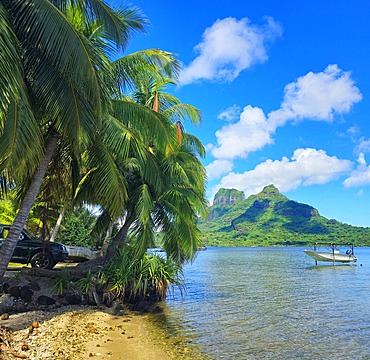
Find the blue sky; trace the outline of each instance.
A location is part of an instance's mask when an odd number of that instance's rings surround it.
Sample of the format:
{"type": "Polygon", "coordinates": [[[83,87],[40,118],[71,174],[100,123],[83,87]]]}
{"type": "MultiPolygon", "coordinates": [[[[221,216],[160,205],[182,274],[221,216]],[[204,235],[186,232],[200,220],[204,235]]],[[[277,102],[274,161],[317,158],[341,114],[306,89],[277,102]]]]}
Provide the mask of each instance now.
{"type": "Polygon", "coordinates": [[[139,0],[131,2],[140,8],[151,22],[147,35],[138,35],[133,38],[127,52],[150,48],[159,48],[175,53],[183,65],[179,86],[172,91],[178,98],[199,108],[203,115],[203,123],[197,127],[185,123],[186,130],[198,136],[207,149],[207,156],[204,160],[208,175],[207,195],[211,200],[219,187],[236,188],[245,192],[246,196],[257,193],[266,185],[273,184],[290,199],[309,204],[317,208],[321,215],[354,225],[370,226],[370,75],[370,3],[364,0],[342,1],[303,0],[217,1],[156,1],[139,0]]]}

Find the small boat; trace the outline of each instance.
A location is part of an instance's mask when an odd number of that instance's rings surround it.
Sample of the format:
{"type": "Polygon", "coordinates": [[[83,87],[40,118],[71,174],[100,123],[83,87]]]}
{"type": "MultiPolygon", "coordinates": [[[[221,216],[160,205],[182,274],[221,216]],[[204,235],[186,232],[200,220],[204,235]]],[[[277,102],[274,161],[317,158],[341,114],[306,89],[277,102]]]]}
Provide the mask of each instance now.
{"type": "Polygon", "coordinates": [[[198,247],[198,251],[202,251],[207,250],[207,247],[205,245],[201,245],[203,246],[198,247]]]}
{"type": "Polygon", "coordinates": [[[347,244],[341,245],[337,244],[314,243],[314,250],[304,250],[304,254],[305,253],[312,258],[317,262],[318,261],[338,263],[345,263],[356,262],[357,258],[354,253],[353,244],[347,244]],[[344,253],[342,253],[338,250],[337,246],[349,246],[348,250],[344,253]],[[324,246],[329,249],[326,251],[320,250],[320,247],[322,247],[324,246]]]}

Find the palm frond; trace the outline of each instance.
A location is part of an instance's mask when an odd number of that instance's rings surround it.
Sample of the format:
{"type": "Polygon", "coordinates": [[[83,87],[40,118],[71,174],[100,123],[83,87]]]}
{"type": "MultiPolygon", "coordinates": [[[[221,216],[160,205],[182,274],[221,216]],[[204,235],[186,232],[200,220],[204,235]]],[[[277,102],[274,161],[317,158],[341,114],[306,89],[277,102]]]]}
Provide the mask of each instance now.
{"type": "Polygon", "coordinates": [[[183,133],[183,141],[182,146],[189,152],[195,155],[196,156],[197,155],[203,158],[206,156],[206,151],[204,146],[199,139],[195,136],[191,134],[187,133],[183,133]]]}
{"type": "Polygon", "coordinates": [[[33,174],[38,164],[43,152],[43,138],[37,122],[27,103],[23,103],[23,98],[17,97],[11,102],[6,113],[4,125],[0,137],[0,153],[1,167],[10,169],[13,176],[18,176],[22,174],[27,175],[33,174]]]}
{"type": "MultiPolygon", "coordinates": [[[[53,65],[51,71],[56,71],[63,77],[82,87],[86,93],[86,97],[91,99],[98,106],[100,93],[95,68],[85,42],[82,39],[81,35],[62,13],[49,0],[12,0],[15,29],[20,43],[26,55],[25,60],[25,64],[29,78],[28,81],[35,86],[35,81],[39,81],[40,73],[46,69],[42,62],[46,59],[53,65]]],[[[52,74],[48,76],[43,76],[44,80],[49,78],[52,74]]],[[[44,84],[39,84],[40,88],[44,84]]]]}
{"type": "Polygon", "coordinates": [[[183,103],[179,104],[175,104],[172,106],[163,111],[163,115],[166,116],[172,120],[172,122],[181,121],[190,121],[194,124],[198,124],[202,122],[202,118],[200,110],[193,106],[188,104],[184,104],[183,103]]]}
{"type": "Polygon", "coordinates": [[[113,64],[116,70],[116,74],[121,91],[123,92],[127,89],[134,89],[138,82],[136,79],[142,74],[148,74],[155,79],[158,78],[164,79],[169,76],[172,78],[177,78],[180,68],[180,64],[173,54],[159,49],[149,49],[132,53],[114,61],[113,64]]]}
{"type": "Polygon", "coordinates": [[[112,218],[116,218],[124,213],[125,203],[127,199],[127,183],[123,176],[120,172],[113,156],[104,143],[97,137],[89,149],[89,152],[87,162],[87,167],[94,170],[89,174],[88,188],[86,188],[85,195],[88,201],[99,204],[109,211],[112,218]]]}
{"type": "Polygon", "coordinates": [[[108,116],[104,120],[103,129],[104,127],[104,140],[107,146],[112,152],[116,156],[120,159],[124,160],[135,154],[135,157],[142,162],[146,161],[148,151],[148,147],[143,143],[141,138],[136,133],[132,131],[132,129],[121,122],[113,116],[108,116]]]}
{"type": "Polygon", "coordinates": [[[0,46],[1,50],[0,55],[0,133],[2,132],[4,116],[11,101],[22,87],[23,82],[21,56],[20,58],[21,51],[19,43],[13,31],[9,16],[2,2],[0,4],[0,46]]]}
{"type": "Polygon", "coordinates": [[[137,134],[140,134],[141,138],[146,141],[147,145],[149,146],[153,145],[164,150],[168,144],[175,144],[175,134],[171,123],[163,116],[144,106],[127,101],[117,100],[112,102],[113,106],[113,116],[124,124],[137,134]]]}
{"type": "Polygon", "coordinates": [[[135,248],[137,252],[138,256],[142,256],[146,252],[148,248],[154,246],[154,231],[155,225],[153,222],[152,215],[151,215],[154,210],[154,202],[149,188],[146,184],[142,184],[135,192],[132,196],[137,199],[135,210],[137,215],[137,219],[135,225],[132,235],[135,240],[135,248]]]}

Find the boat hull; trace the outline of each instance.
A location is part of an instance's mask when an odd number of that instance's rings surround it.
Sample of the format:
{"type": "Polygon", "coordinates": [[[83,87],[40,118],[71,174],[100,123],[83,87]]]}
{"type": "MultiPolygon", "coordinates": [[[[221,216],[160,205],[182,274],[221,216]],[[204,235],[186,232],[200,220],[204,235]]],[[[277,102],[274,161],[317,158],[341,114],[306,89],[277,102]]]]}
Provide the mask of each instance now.
{"type": "Polygon", "coordinates": [[[309,250],[304,250],[305,253],[312,258],[318,261],[331,262],[347,263],[352,262],[356,262],[357,258],[352,254],[344,254],[329,252],[325,252],[309,250]]]}

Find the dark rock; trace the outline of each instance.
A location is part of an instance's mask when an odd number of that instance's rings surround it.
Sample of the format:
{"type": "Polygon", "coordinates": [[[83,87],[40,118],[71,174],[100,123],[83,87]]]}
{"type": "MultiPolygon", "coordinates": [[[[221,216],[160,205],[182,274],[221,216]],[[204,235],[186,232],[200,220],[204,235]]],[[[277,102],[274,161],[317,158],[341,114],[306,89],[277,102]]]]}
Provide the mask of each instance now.
{"type": "Polygon", "coordinates": [[[0,294],[2,294],[6,292],[5,289],[7,283],[0,283],[0,294]]]}
{"type": "Polygon", "coordinates": [[[153,291],[146,299],[150,304],[154,304],[154,303],[158,302],[158,294],[153,291]]]}
{"type": "Polygon", "coordinates": [[[34,281],[33,280],[30,284],[32,290],[35,291],[40,291],[41,289],[41,288],[38,282],[34,281]]]}
{"type": "Polygon", "coordinates": [[[82,296],[82,300],[81,304],[84,305],[88,305],[88,299],[86,295],[84,295],[82,296]]]}
{"type": "Polygon", "coordinates": [[[117,315],[122,315],[122,311],[125,309],[123,305],[118,301],[115,300],[107,304],[107,308],[104,310],[108,313],[112,315],[119,316],[117,315]]]}
{"type": "Polygon", "coordinates": [[[81,295],[74,293],[69,293],[71,294],[66,294],[64,298],[66,302],[70,305],[79,305],[83,302],[82,301],[81,295]]]}
{"type": "Polygon", "coordinates": [[[10,284],[8,283],[4,283],[3,285],[3,289],[4,293],[8,293],[9,287],[10,289],[10,284]]]}
{"type": "Polygon", "coordinates": [[[8,292],[11,296],[16,297],[20,297],[21,295],[21,287],[19,286],[11,286],[10,288],[9,286],[8,292]]]}
{"type": "Polygon", "coordinates": [[[16,299],[8,294],[1,296],[0,307],[0,313],[5,312],[7,312],[11,310],[14,304],[15,300],[16,299]]]}
{"type": "Polygon", "coordinates": [[[154,313],[162,313],[163,311],[163,310],[160,306],[156,306],[152,311],[154,313]]]}
{"type": "Polygon", "coordinates": [[[20,290],[20,297],[27,302],[33,301],[32,300],[32,298],[34,293],[31,289],[30,286],[22,286],[20,290]]]}
{"type": "Polygon", "coordinates": [[[148,312],[150,308],[150,303],[148,301],[142,300],[138,302],[134,307],[135,310],[141,312],[148,312]]]}
{"type": "Polygon", "coordinates": [[[40,305],[52,305],[56,303],[56,300],[50,297],[43,295],[42,295],[37,298],[37,303],[40,305]]]}

